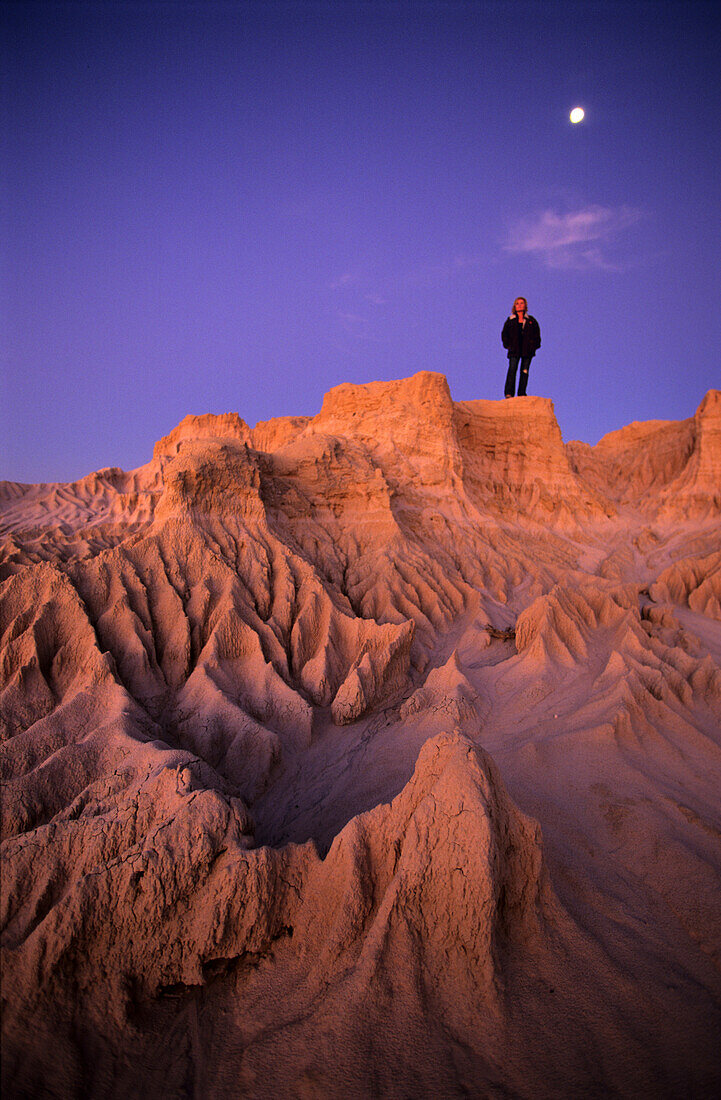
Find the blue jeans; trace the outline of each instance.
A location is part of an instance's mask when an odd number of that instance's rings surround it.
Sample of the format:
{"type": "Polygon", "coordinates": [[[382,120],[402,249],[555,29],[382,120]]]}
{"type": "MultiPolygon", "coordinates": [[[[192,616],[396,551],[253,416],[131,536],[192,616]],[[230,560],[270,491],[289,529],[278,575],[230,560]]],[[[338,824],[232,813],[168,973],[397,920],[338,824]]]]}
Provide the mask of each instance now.
{"type": "MultiPolygon", "coordinates": [[[[506,397],[513,397],[515,394],[516,375],[519,361],[519,357],[515,356],[510,356],[508,370],[505,385],[504,393],[506,397]]],[[[532,357],[520,357],[521,369],[518,388],[518,396],[525,396],[529,370],[532,357]]]]}

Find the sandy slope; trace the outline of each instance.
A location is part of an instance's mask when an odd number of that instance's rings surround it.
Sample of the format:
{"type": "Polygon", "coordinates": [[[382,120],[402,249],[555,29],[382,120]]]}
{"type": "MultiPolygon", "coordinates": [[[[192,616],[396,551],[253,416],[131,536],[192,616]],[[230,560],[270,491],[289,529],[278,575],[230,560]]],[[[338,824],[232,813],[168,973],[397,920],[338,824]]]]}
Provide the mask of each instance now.
{"type": "Polygon", "coordinates": [[[2,731],[3,1086],[9,1096],[418,1097],[716,1096],[721,1086],[721,583],[721,393],[712,390],[687,422],[632,424],[591,447],[562,441],[550,400],[454,402],[441,375],[422,373],[404,381],[333,389],[316,417],[279,419],[250,427],[236,415],[186,417],[138,471],[103,470],[71,485],[0,485],[0,727],[2,731]]]}

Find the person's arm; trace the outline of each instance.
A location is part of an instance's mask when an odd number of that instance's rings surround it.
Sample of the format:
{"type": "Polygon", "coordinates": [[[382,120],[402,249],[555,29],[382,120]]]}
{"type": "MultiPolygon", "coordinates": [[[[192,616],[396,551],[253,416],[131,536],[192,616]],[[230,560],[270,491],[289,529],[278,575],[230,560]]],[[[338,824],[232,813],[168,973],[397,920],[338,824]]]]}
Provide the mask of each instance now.
{"type": "Polygon", "coordinates": [[[505,322],[503,327],[501,336],[503,347],[508,350],[509,342],[509,332],[510,318],[507,318],[505,322]]]}

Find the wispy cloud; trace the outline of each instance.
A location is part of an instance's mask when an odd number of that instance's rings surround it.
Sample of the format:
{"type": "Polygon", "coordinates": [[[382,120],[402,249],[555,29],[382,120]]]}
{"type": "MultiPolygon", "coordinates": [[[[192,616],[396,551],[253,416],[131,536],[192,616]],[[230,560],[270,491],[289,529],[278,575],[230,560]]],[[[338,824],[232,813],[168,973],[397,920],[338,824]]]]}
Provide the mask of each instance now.
{"type": "Polygon", "coordinates": [[[350,337],[354,340],[369,342],[380,342],[381,338],[374,330],[373,320],[367,316],[346,310],[337,309],[335,313],[339,328],[346,337],[350,337]]]}
{"type": "Polygon", "coordinates": [[[395,316],[411,292],[429,288],[434,289],[473,274],[483,261],[480,256],[457,253],[451,253],[432,263],[420,263],[394,266],[381,270],[370,268],[346,269],[326,283],[326,290],[331,292],[328,300],[332,303],[336,330],[351,340],[381,343],[389,339],[389,317],[395,316]]]}
{"type": "Polygon", "coordinates": [[[344,287],[357,285],[360,280],[359,274],[355,272],[346,271],[328,283],[328,288],[332,290],[337,290],[344,287]]]}
{"type": "Polygon", "coordinates": [[[447,282],[462,273],[476,269],[482,262],[481,256],[457,255],[451,257],[443,258],[439,262],[430,264],[422,264],[405,270],[400,276],[400,283],[407,286],[418,285],[424,285],[431,286],[447,282]]]}
{"type": "Polygon", "coordinates": [[[575,211],[559,214],[552,210],[546,210],[535,216],[523,219],[510,228],[505,250],[510,252],[535,254],[550,268],[577,268],[617,270],[623,265],[609,255],[609,251],[618,241],[624,231],[644,216],[642,211],[627,206],[613,207],[590,205],[575,211]]]}
{"type": "Polygon", "coordinates": [[[368,318],[364,316],[350,312],[338,310],[337,312],[337,316],[339,320],[350,326],[356,326],[368,324],[368,318]]]}
{"type": "Polygon", "coordinates": [[[440,258],[436,263],[421,263],[380,272],[346,270],[326,284],[328,289],[334,291],[345,290],[362,291],[364,300],[374,305],[385,305],[391,296],[409,287],[419,286],[433,286],[447,282],[466,272],[472,272],[483,263],[483,258],[475,255],[457,254],[440,258]]]}

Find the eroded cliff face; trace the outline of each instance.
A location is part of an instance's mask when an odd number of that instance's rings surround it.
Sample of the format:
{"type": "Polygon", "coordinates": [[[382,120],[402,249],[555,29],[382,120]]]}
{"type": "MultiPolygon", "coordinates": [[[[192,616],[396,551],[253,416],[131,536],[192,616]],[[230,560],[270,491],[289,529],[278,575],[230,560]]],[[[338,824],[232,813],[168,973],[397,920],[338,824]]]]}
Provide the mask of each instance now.
{"type": "Polygon", "coordinates": [[[138,471],[102,470],[70,485],[1,485],[0,708],[2,755],[4,1082],[8,1095],[418,1096],[711,1095],[721,1083],[715,1040],[721,1019],[721,862],[718,793],[721,776],[721,394],[712,390],[688,422],[632,425],[590,446],[563,443],[550,400],[539,398],[454,403],[444,377],[425,372],[403,381],[335,388],[315,418],[280,418],[250,428],[238,415],[186,417],[138,471]]]}
{"type": "Polygon", "coordinates": [[[571,465],[581,478],[604,495],[620,503],[631,503],[644,513],[671,521],[683,521],[696,516],[715,516],[721,505],[721,392],[713,389],[705,396],[694,417],[682,422],[653,421],[633,424],[604,436],[594,448],[575,442],[568,445],[571,465]]]}

